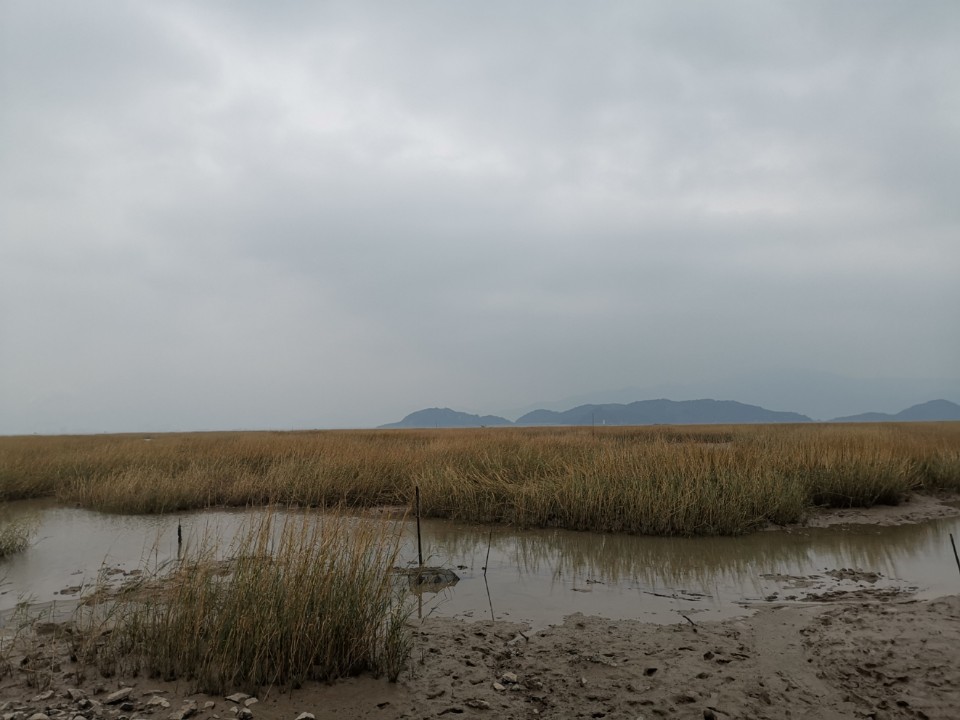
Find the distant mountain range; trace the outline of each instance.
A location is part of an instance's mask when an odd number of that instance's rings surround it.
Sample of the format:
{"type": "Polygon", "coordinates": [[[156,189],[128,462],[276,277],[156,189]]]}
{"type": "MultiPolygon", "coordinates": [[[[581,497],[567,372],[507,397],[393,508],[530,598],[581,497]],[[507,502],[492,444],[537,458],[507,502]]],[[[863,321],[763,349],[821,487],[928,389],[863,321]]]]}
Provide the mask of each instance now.
{"type": "Polygon", "coordinates": [[[483,416],[456,411],[448,408],[430,408],[411,413],[398,422],[379,426],[381,429],[402,428],[459,428],[514,425],[510,420],[493,415],[483,416]]]}
{"type": "MultiPolygon", "coordinates": [[[[483,416],[455,411],[448,408],[429,408],[412,413],[398,422],[380,426],[384,428],[458,428],[504,426],[555,426],[689,424],[751,424],[812,422],[810,417],[798,413],[775,411],[730,400],[721,401],[709,399],[681,401],[658,399],[628,403],[586,404],[565,411],[545,410],[534,410],[523,415],[514,422],[500,416],[490,415],[483,416]]],[[[915,405],[896,414],[872,413],[837,418],[829,422],[888,422],[960,420],[960,405],[943,399],[915,405]]]]}
{"type": "Polygon", "coordinates": [[[811,418],[797,413],[771,411],[758,406],[744,404],[734,401],[701,400],[677,401],[659,399],[633,402],[628,404],[592,404],[582,405],[566,411],[536,410],[519,417],[515,424],[528,426],[567,425],[618,425],[780,423],[810,422],[811,418]]]}
{"type": "Polygon", "coordinates": [[[895,414],[871,412],[850,416],[836,418],[830,422],[897,422],[920,421],[943,421],[960,420],[960,405],[943,399],[939,399],[912,406],[895,414]]]}

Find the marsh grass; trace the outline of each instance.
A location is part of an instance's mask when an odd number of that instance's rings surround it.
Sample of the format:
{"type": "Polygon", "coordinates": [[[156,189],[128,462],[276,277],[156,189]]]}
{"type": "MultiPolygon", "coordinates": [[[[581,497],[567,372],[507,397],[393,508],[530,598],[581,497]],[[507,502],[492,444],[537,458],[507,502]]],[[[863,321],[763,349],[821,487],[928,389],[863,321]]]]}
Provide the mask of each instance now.
{"type": "Polygon", "coordinates": [[[424,514],[465,520],[604,531],[677,535],[744,533],[766,524],[799,521],[816,506],[857,506],[899,502],[915,491],[960,490],[960,423],[909,423],[905,424],[538,428],[187,434],[0,438],[0,500],[53,494],[62,501],[112,512],[154,513],[215,506],[240,506],[276,503],[315,507],[410,506],[416,484],[422,488],[424,514]]]}
{"type": "Polygon", "coordinates": [[[28,519],[17,518],[0,520],[0,559],[23,551],[29,546],[35,530],[35,524],[28,519]]]}
{"type": "Polygon", "coordinates": [[[219,693],[241,688],[251,693],[266,686],[298,687],[306,680],[329,680],[368,671],[396,680],[406,662],[411,642],[406,624],[410,610],[391,573],[398,551],[399,534],[389,523],[358,522],[338,512],[280,517],[271,512],[242,531],[228,549],[221,548],[217,538],[203,538],[176,563],[144,577],[121,592],[104,592],[81,610],[78,637],[86,638],[76,651],[84,664],[96,666],[102,675],[145,673],[154,678],[190,680],[200,692],[219,693]]]}

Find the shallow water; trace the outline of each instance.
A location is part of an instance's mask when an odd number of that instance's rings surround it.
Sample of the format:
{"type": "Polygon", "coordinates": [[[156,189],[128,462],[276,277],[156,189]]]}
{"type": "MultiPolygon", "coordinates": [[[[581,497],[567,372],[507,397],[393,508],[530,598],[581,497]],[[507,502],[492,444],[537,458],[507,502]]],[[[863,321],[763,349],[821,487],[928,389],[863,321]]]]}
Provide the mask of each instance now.
{"type": "MultiPolygon", "coordinates": [[[[812,592],[869,588],[915,588],[922,597],[960,592],[960,580],[947,533],[960,537],[960,517],[918,524],[888,527],[850,526],[798,531],[770,531],[737,538],[668,538],[600,534],[557,530],[523,530],[430,520],[422,521],[425,564],[454,568],[462,579],[454,586],[435,593],[425,592],[416,597],[420,615],[519,621],[542,627],[575,613],[667,623],[681,621],[684,615],[696,620],[743,616],[775,594],[778,601],[812,592]],[[848,567],[882,576],[872,583],[829,577],[824,572],[848,567]]],[[[60,506],[45,500],[0,505],[0,517],[30,517],[37,527],[29,550],[0,562],[0,614],[21,602],[74,604],[82,586],[90,586],[103,569],[135,570],[142,566],[153,568],[176,557],[178,522],[187,543],[195,542],[205,534],[221,536],[226,544],[246,521],[262,518],[264,510],[213,510],[161,516],[122,516],[60,506]]],[[[405,564],[417,563],[415,522],[396,522],[403,539],[401,558],[405,564]]]]}

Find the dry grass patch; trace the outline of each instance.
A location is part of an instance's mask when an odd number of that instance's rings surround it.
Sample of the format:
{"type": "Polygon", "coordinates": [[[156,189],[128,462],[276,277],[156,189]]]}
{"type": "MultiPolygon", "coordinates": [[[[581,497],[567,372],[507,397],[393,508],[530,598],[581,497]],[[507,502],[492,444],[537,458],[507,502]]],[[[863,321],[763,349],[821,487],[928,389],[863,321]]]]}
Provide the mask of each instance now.
{"type": "Polygon", "coordinates": [[[858,506],[898,502],[914,491],[960,490],[960,423],[859,424],[809,424],[799,425],[554,428],[230,433],[0,438],[0,499],[53,495],[63,501],[114,512],[168,512],[191,508],[279,503],[314,507],[410,505],[416,484],[421,486],[427,515],[467,520],[607,531],[679,535],[743,533],[769,522],[797,522],[815,506],[858,506]]]}
{"type": "Polygon", "coordinates": [[[406,623],[410,611],[392,576],[400,535],[387,523],[362,522],[334,513],[279,517],[269,512],[265,518],[248,525],[225,553],[216,538],[203,539],[176,563],[119,592],[97,593],[95,601],[80,610],[77,656],[106,676],[144,672],[154,678],[191,680],[198,690],[216,694],[239,688],[251,692],[270,685],[297,687],[307,680],[329,680],[368,671],[396,680],[406,662],[411,642],[406,623]]]}

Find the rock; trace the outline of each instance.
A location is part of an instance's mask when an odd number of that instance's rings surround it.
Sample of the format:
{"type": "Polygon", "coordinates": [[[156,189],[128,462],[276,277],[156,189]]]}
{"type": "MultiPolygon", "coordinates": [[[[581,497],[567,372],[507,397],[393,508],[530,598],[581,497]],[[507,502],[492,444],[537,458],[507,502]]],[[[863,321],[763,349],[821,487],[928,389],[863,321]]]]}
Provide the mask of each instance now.
{"type": "Polygon", "coordinates": [[[90,708],[94,704],[91,700],[85,697],[83,697],[76,701],[77,707],[83,710],[90,708]]]}
{"type": "Polygon", "coordinates": [[[133,687],[124,687],[112,693],[105,698],[103,702],[106,704],[118,704],[128,699],[131,695],[133,691],[133,687]]]}
{"type": "Polygon", "coordinates": [[[215,702],[212,701],[208,701],[203,704],[202,709],[205,711],[213,710],[215,707],[215,702]]]}
{"type": "Polygon", "coordinates": [[[239,710],[237,717],[241,720],[252,720],[254,716],[252,711],[249,708],[245,707],[239,710]]]}
{"type": "Polygon", "coordinates": [[[704,720],[717,720],[716,715],[710,708],[703,709],[703,716],[704,720]]]}
{"type": "Polygon", "coordinates": [[[492,686],[494,690],[499,691],[505,691],[506,687],[502,684],[498,682],[494,682],[492,686]]]}
{"type": "Polygon", "coordinates": [[[67,688],[64,693],[64,697],[68,698],[72,701],[76,702],[84,698],[85,694],[82,690],[75,688],[67,688]]]}
{"type": "Polygon", "coordinates": [[[395,568],[395,572],[407,576],[410,588],[415,591],[425,590],[435,592],[446,587],[452,586],[459,582],[459,576],[450,569],[438,567],[419,567],[415,568],[395,568]]]}
{"type": "Polygon", "coordinates": [[[44,702],[52,698],[54,694],[54,690],[48,690],[39,694],[33,698],[33,702],[44,702]]]}
{"type": "Polygon", "coordinates": [[[35,713],[28,718],[28,720],[50,720],[49,716],[44,713],[39,712],[35,713]]]}
{"type": "Polygon", "coordinates": [[[253,697],[249,697],[243,701],[243,703],[246,707],[250,707],[255,704],[259,702],[257,698],[253,697]]]}
{"type": "Polygon", "coordinates": [[[509,672],[505,672],[501,677],[501,682],[508,684],[514,684],[518,683],[518,677],[515,673],[509,672]]]}
{"type": "Polygon", "coordinates": [[[146,702],[146,707],[151,708],[151,707],[170,708],[170,703],[166,699],[158,696],[154,696],[146,702]]]}
{"type": "Polygon", "coordinates": [[[197,713],[198,710],[196,702],[192,701],[187,701],[180,710],[174,712],[167,716],[169,720],[185,720],[197,713]]]}
{"type": "Polygon", "coordinates": [[[231,695],[225,697],[226,700],[236,703],[241,703],[245,700],[249,698],[250,696],[246,694],[237,692],[231,695]]]}
{"type": "Polygon", "coordinates": [[[315,716],[311,713],[308,712],[304,712],[297,716],[296,720],[315,720],[315,716]]]}
{"type": "Polygon", "coordinates": [[[486,700],[480,699],[469,699],[465,701],[466,705],[472,708],[479,709],[490,709],[490,704],[486,700]]]}

